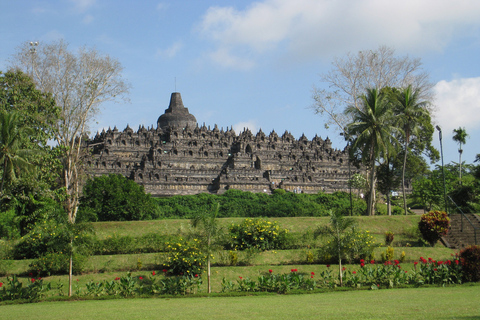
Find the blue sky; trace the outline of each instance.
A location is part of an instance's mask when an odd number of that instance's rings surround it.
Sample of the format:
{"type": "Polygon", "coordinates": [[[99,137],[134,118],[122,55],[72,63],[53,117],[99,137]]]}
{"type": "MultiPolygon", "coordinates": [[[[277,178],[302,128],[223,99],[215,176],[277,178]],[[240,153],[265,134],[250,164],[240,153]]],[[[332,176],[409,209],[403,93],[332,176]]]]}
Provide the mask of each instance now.
{"type": "MultiPolygon", "coordinates": [[[[3,26],[0,36],[0,70],[7,70],[8,60],[22,42],[37,41],[41,44],[60,39],[67,41],[72,50],[85,45],[118,59],[124,68],[124,75],[131,84],[130,103],[106,104],[91,127],[92,133],[115,125],[122,131],[128,124],[133,128],[153,125],[168,106],[170,93],[180,91],[185,106],[196,116],[198,123],[226,128],[232,125],[237,133],[246,126],[256,133],[260,128],[267,134],[274,130],[280,135],[288,129],[297,139],[304,133],[310,140],[317,134],[324,138],[329,137],[336,148],[343,149],[345,144],[336,130],[324,128],[322,119],[311,110],[313,86],[322,87],[319,75],[329,71],[334,58],[362,50],[376,49],[381,45],[393,46],[398,54],[421,58],[426,71],[430,73],[436,94],[434,122],[442,127],[445,162],[458,162],[458,146],[452,139],[452,129],[464,126],[470,135],[464,148],[463,160],[472,164],[479,149],[480,127],[480,0],[413,0],[395,1],[373,0],[267,0],[261,1],[179,0],[175,1],[125,0],[2,0],[0,4],[0,16],[3,26]]],[[[434,146],[440,147],[436,132],[434,146]]]]}

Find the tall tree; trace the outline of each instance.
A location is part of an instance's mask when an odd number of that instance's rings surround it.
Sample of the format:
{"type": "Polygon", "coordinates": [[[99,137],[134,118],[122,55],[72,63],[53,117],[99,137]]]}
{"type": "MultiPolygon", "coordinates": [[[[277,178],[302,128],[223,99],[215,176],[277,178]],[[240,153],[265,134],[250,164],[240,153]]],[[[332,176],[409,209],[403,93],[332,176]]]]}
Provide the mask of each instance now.
{"type": "Polygon", "coordinates": [[[350,136],[354,137],[353,149],[358,150],[364,163],[366,164],[370,172],[370,180],[369,185],[370,191],[368,196],[367,211],[368,215],[374,215],[375,183],[375,169],[376,161],[382,153],[391,154],[394,150],[394,146],[391,142],[396,140],[395,136],[401,133],[401,130],[394,126],[392,108],[385,94],[376,89],[367,89],[367,92],[361,96],[362,106],[358,108],[352,105],[348,107],[346,113],[352,116],[353,122],[347,125],[347,130],[350,136]]]}
{"type": "Polygon", "coordinates": [[[421,99],[421,93],[419,89],[413,89],[410,84],[408,87],[398,92],[394,95],[395,111],[395,114],[399,116],[397,117],[398,125],[403,129],[404,137],[404,153],[402,173],[402,190],[405,214],[408,214],[407,207],[405,181],[405,176],[409,146],[410,141],[412,136],[419,136],[422,128],[421,125],[421,119],[425,118],[428,114],[427,106],[429,102],[421,99]]]}
{"type": "Polygon", "coordinates": [[[314,112],[323,116],[325,127],[333,125],[342,132],[347,124],[353,122],[352,114],[344,111],[351,106],[360,110],[363,103],[361,96],[370,88],[405,88],[410,85],[421,93],[421,100],[432,101],[433,93],[433,85],[429,80],[429,75],[422,68],[422,63],[420,59],[396,55],[394,49],[386,46],[380,46],[375,50],[360,51],[356,54],[349,53],[344,57],[337,58],[333,61],[331,71],[321,75],[321,80],[329,89],[324,89],[314,86],[313,93],[314,104],[312,108],[314,112]]]}
{"type": "Polygon", "coordinates": [[[14,180],[20,172],[30,172],[34,167],[28,160],[28,156],[32,150],[21,148],[21,143],[24,137],[28,135],[30,131],[28,127],[23,127],[20,121],[18,113],[14,112],[7,113],[5,112],[0,112],[0,164],[3,171],[0,187],[0,195],[3,196],[3,190],[5,183],[14,180]]]}
{"type": "Polygon", "coordinates": [[[459,144],[459,150],[458,148],[459,156],[459,174],[460,186],[462,183],[462,152],[463,154],[462,144],[465,144],[467,139],[468,135],[464,127],[460,127],[457,129],[453,129],[454,137],[453,135],[453,140],[459,144]]]}
{"type": "Polygon", "coordinates": [[[13,67],[23,70],[30,74],[39,89],[52,94],[56,104],[60,109],[60,120],[55,123],[55,140],[64,152],[63,157],[63,182],[67,195],[64,206],[70,223],[74,223],[76,218],[79,196],[82,148],[81,149],[82,139],[88,132],[89,123],[99,111],[101,104],[107,101],[116,101],[125,97],[129,87],[122,77],[123,68],[118,61],[106,55],[102,55],[95,50],[82,47],[76,52],[70,51],[66,42],[62,40],[33,47],[28,42],[18,48],[12,63],[13,67]]]}
{"type": "MultiPolygon", "coordinates": [[[[39,89],[52,94],[56,104],[60,109],[61,120],[56,122],[55,140],[63,152],[62,162],[63,170],[63,185],[67,194],[64,206],[68,216],[69,223],[74,224],[77,214],[81,180],[82,140],[87,133],[89,123],[99,111],[101,104],[107,101],[116,101],[128,92],[129,86],[122,77],[122,66],[117,60],[106,55],[102,55],[95,50],[82,47],[76,52],[70,51],[66,42],[61,40],[46,45],[32,46],[28,42],[19,47],[13,58],[13,67],[23,70],[30,74],[39,89]]],[[[72,291],[72,254],[70,261],[69,294],[71,297],[72,291]]]]}

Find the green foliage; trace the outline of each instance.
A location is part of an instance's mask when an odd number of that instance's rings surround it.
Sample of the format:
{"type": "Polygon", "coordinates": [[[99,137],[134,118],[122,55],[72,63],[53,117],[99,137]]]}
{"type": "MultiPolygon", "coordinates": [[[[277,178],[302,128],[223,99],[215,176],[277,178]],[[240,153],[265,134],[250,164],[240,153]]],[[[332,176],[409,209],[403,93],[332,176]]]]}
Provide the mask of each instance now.
{"type": "Polygon", "coordinates": [[[442,237],[440,236],[446,235],[450,226],[450,219],[447,213],[442,211],[431,211],[422,215],[419,224],[419,229],[422,235],[423,239],[430,243],[431,246],[433,247],[437,241],[442,237]]]}
{"type": "Polygon", "coordinates": [[[15,210],[11,209],[4,212],[0,212],[0,238],[13,239],[18,238],[20,235],[19,225],[15,210]]]}
{"type": "Polygon", "coordinates": [[[277,222],[271,222],[260,218],[252,219],[248,218],[239,224],[232,224],[229,228],[229,243],[227,244],[227,248],[235,250],[244,250],[254,248],[260,250],[266,250],[281,249],[285,247],[288,230],[280,228],[277,222]]]}
{"type": "MultiPolygon", "coordinates": [[[[216,203],[220,204],[217,218],[230,217],[284,217],[307,216],[326,216],[330,210],[341,212],[345,214],[350,214],[350,197],[348,193],[342,192],[336,192],[332,194],[319,193],[315,194],[297,194],[280,189],[276,189],[271,195],[247,192],[231,189],[221,195],[205,194],[182,196],[175,196],[167,198],[161,198],[155,199],[160,211],[160,216],[168,218],[187,218],[192,219],[200,212],[208,212],[216,203]]],[[[364,215],[366,211],[366,202],[355,197],[353,198],[353,215],[364,215]]]]}
{"type": "Polygon", "coordinates": [[[164,265],[169,274],[176,275],[197,275],[201,274],[206,265],[207,255],[202,251],[200,242],[198,239],[188,240],[181,239],[174,243],[167,243],[167,261],[164,265]]]}
{"type": "Polygon", "coordinates": [[[464,280],[464,281],[469,282],[476,282],[480,281],[480,246],[470,246],[465,248],[460,251],[459,257],[461,262],[464,280]]]}
{"type": "Polygon", "coordinates": [[[393,259],[394,255],[394,248],[390,246],[389,245],[385,251],[381,253],[381,257],[383,262],[390,261],[393,259]]]}
{"type": "Polygon", "coordinates": [[[144,188],[133,181],[128,179],[121,175],[115,174],[110,174],[107,176],[103,176],[88,180],[83,190],[83,195],[80,201],[78,216],[79,221],[125,221],[154,219],[159,216],[158,209],[151,195],[145,193],[144,188]]]}
{"type": "MultiPolygon", "coordinates": [[[[55,275],[68,274],[69,270],[70,254],[67,252],[50,252],[39,257],[29,264],[29,271],[34,274],[41,276],[48,276],[55,275]]],[[[83,271],[87,258],[86,256],[78,254],[74,254],[73,257],[73,270],[72,270],[74,274],[79,274],[83,271]]]]}
{"type": "Polygon", "coordinates": [[[392,243],[394,239],[394,233],[390,231],[386,231],[388,232],[385,232],[385,244],[388,246],[390,246],[392,243]]]}
{"type": "Polygon", "coordinates": [[[7,277],[7,282],[0,287],[0,301],[23,299],[21,300],[33,301],[37,300],[43,296],[47,292],[52,289],[51,288],[50,284],[44,285],[43,280],[31,278],[30,283],[24,286],[22,282],[18,280],[17,276],[13,275],[12,277],[7,277]]]}

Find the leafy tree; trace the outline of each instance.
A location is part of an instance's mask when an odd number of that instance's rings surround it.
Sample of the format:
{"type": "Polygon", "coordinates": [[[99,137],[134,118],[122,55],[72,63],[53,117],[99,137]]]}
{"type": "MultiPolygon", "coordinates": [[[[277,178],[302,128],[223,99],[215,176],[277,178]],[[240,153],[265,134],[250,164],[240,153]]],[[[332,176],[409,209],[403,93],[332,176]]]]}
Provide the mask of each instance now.
{"type": "Polygon", "coordinates": [[[404,153],[402,175],[402,189],[405,214],[407,214],[406,192],[405,183],[405,176],[409,146],[410,141],[412,136],[419,136],[423,128],[421,126],[421,119],[428,115],[428,111],[426,107],[429,103],[426,101],[421,99],[421,93],[419,89],[413,89],[411,85],[396,94],[395,95],[395,112],[398,116],[397,120],[399,125],[403,130],[404,136],[404,153]]]}
{"type": "Polygon", "coordinates": [[[158,209],[154,200],[150,195],[145,193],[144,187],[125,177],[119,174],[110,174],[87,180],[83,190],[83,194],[80,200],[79,211],[79,220],[88,221],[121,221],[144,220],[158,217],[158,209]]]}
{"type": "Polygon", "coordinates": [[[458,148],[459,156],[459,176],[460,184],[462,184],[462,159],[461,161],[463,151],[462,146],[462,144],[465,144],[467,139],[468,135],[465,129],[466,128],[459,127],[458,129],[454,129],[453,132],[454,133],[453,140],[459,144],[459,150],[458,148]]]}
{"type": "Polygon", "coordinates": [[[44,45],[39,45],[34,51],[28,43],[18,48],[13,58],[13,66],[29,73],[37,87],[44,92],[52,94],[56,104],[60,109],[60,120],[55,122],[55,139],[63,152],[63,185],[67,194],[65,201],[65,207],[70,223],[74,223],[77,214],[81,177],[82,138],[87,134],[89,123],[99,111],[101,104],[107,101],[116,101],[127,93],[129,87],[124,81],[121,74],[123,68],[118,61],[110,57],[99,54],[96,50],[83,47],[74,53],[70,51],[66,42],[61,40],[44,45]]]}
{"type": "Polygon", "coordinates": [[[349,253],[351,245],[352,236],[354,233],[355,221],[351,218],[344,217],[341,213],[335,213],[330,210],[330,224],[328,225],[317,228],[314,234],[317,238],[320,235],[329,238],[332,246],[336,248],[336,254],[338,259],[339,265],[339,273],[340,287],[343,283],[343,278],[342,259],[346,259],[349,253]]]}
{"type": "Polygon", "coordinates": [[[412,84],[412,89],[421,92],[421,100],[432,100],[433,94],[432,90],[433,85],[429,80],[429,75],[422,70],[422,63],[420,59],[403,56],[397,56],[394,49],[386,46],[380,46],[375,50],[360,51],[356,54],[348,53],[345,57],[337,58],[332,63],[332,70],[325,74],[321,75],[321,81],[328,86],[328,90],[315,87],[313,94],[314,103],[312,107],[315,113],[322,115],[325,120],[325,128],[333,125],[343,132],[345,127],[353,121],[352,114],[344,112],[351,107],[361,110],[363,106],[362,94],[370,88],[405,88],[412,84]]]}
{"type": "MultiPolygon", "coordinates": [[[[60,120],[55,122],[55,139],[58,145],[63,152],[62,159],[63,172],[62,176],[64,189],[66,193],[64,204],[69,223],[74,224],[76,218],[80,193],[82,167],[81,163],[82,153],[82,140],[88,131],[88,124],[99,110],[102,103],[108,101],[116,101],[128,92],[129,87],[124,81],[121,74],[123,68],[118,61],[108,56],[102,56],[95,50],[82,47],[75,54],[68,50],[68,44],[61,40],[50,44],[38,46],[34,51],[28,43],[20,47],[13,58],[13,66],[30,74],[38,88],[44,92],[51,93],[57,105],[60,109],[60,120]]],[[[72,296],[72,273],[70,269],[69,280],[69,296],[72,296]]]]}
{"type": "Polygon", "coordinates": [[[201,228],[201,237],[203,238],[207,256],[207,283],[208,293],[211,293],[211,259],[212,253],[214,246],[214,240],[218,233],[219,229],[217,219],[218,214],[220,205],[218,204],[213,212],[202,212],[197,214],[191,221],[194,228],[201,228]]]}
{"type": "Polygon", "coordinates": [[[3,171],[0,187],[0,195],[3,195],[3,190],[5,182],[10,182],[14,180],[21,171],[28,172],[33,170],[33,165],[27,160],[31,150],[21,148],[21,142],[24,137],[29,134],[29,129],[21,126],[19,115],[15,112],[8,113],[0,112],[0,164],[3,171]]]}
{"type": "Polygon", "coordinates": [[[352,116],[353,122],[348,125],[347,128],[349,135],[355,138],[352,148],[359,151],[362,159],[367,166],[370,173],[370,190],[368,196],[367,215],[374,215],[375,183],[375,164],[381,153],[388,154],[393,152],[394,146],[391,142],[395,140],[395,135],[400,134],[401,130],[394,126],[392,109],[386,96],[377,89],[368,89],[366,94],[362,95],[362,106],[360,110],[354,106],[350,106],[346,112],[352,116]]]}

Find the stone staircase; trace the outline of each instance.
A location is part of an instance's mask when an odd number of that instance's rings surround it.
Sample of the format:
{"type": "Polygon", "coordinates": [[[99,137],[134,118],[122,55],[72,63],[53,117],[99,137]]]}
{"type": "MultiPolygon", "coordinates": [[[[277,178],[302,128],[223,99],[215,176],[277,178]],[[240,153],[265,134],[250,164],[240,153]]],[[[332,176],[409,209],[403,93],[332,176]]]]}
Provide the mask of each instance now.
{"type": "Polygon", "coordinates": [[[472,214],[464,214],[463,219],[463,229],[462,226],[462,214],[450,214],[451,224],[450,230],[446,236],[442,238],[443,243],[448,247],[454,249],[461,249],[470,245],[480,245],[480,217],[476,214],[472,214]],[[476,233],[476,244],[475,241],[475,231],[476,233]]]}

